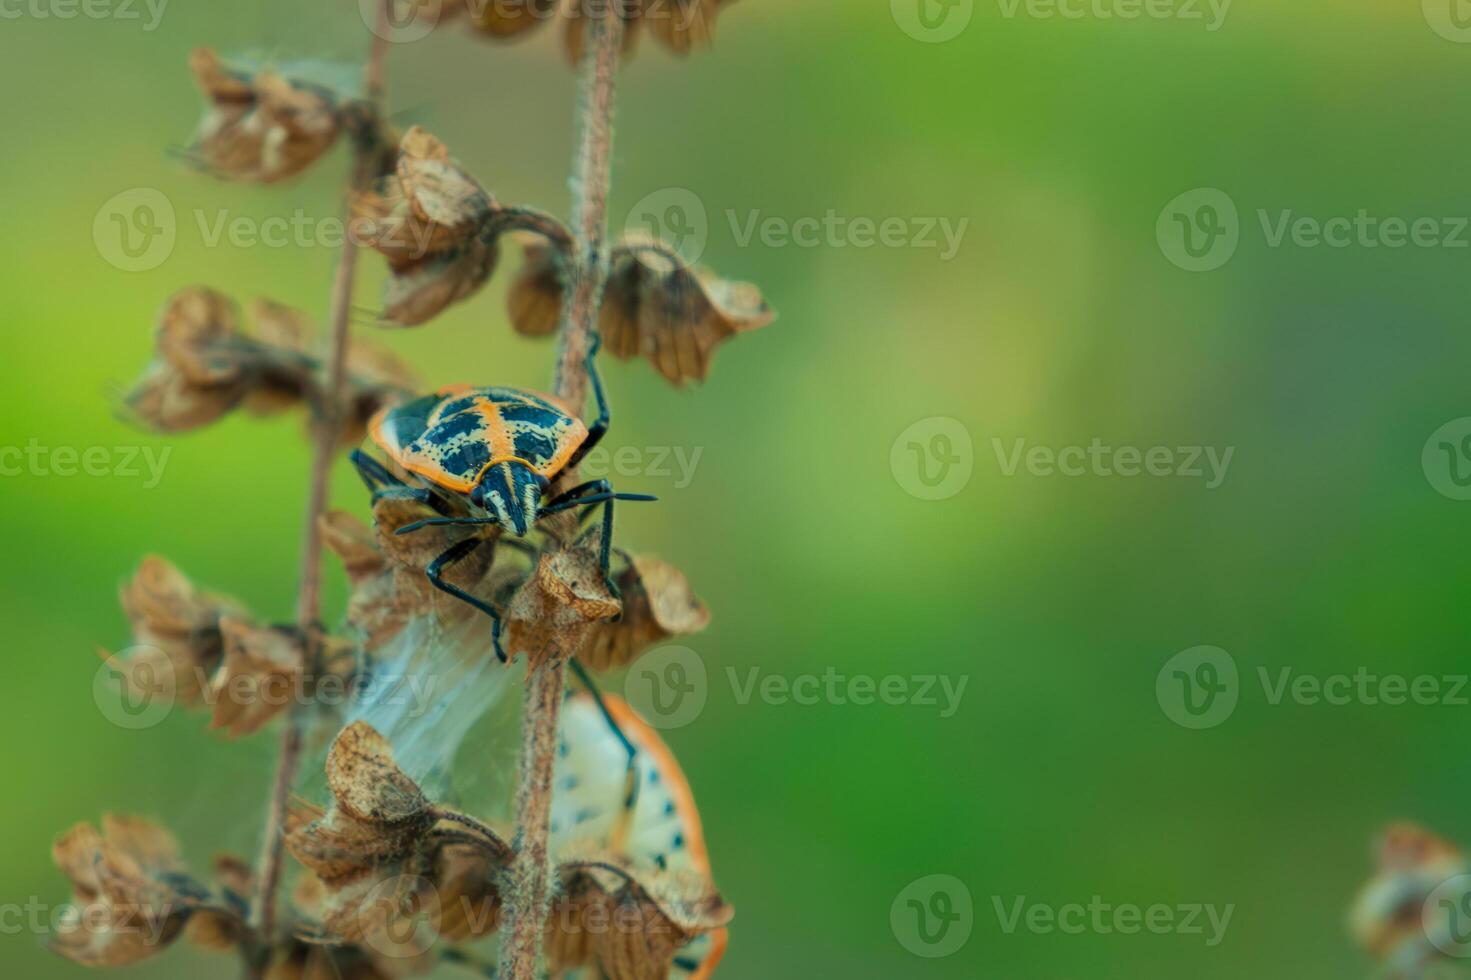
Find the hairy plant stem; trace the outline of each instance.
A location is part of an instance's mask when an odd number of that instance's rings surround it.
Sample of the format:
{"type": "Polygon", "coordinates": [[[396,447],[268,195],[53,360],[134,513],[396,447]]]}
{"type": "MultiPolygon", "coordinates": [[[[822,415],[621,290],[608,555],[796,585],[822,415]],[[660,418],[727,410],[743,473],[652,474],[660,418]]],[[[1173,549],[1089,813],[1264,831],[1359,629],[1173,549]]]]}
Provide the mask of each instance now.
{"type": "MultiPolygon", "coordinates": [[[[573,250],[568,272],[554,381],[555,393],[579,411],[584,404],[589,384],[585,364],[607,275],[604,238],[611,166],[612,122],[616,76],[625,21],[612,10],[619,0],[589,3],[588,43],[579,69],[578,144],[573,185],[573,250]]],[[[548,838],[558,719],[565,682],[566,662],[577,650],[572,647],[551,652],[527,677],[516,807],[515,853],[499,958],[501,980],[535,980],[549,903],[550,868],[548,838]]]]}
{"type": "MultiPolygon", "coordinates": [[[[331,471],[341,433],[350,316],[358,252],[353,236],[346,236],[332,284],[326,375],[320,391],[302,537],[296,620],[304,638],[307,676],[314,673],[321,641],[322,518],[326,511],[331,471]]],[[[262,850],[257,866],[257,889],[249,921],[260,944],[269,947],[276,923],[276,902],[284,867],[284,825],[289,796],[301,763],[303,746],[302,704],[287,712],[268,811],[262,850]]],[[[382,152],[378,137],[385,91],[389,29],[389,0],[383,0],[364,72],[366,118],[355,136],[349,195],[371,188],[382,152]]],[[[252,967],[256,976],[264,973],[264,963],[252,967]]],[[[351,201],[345,206],[350,220],[351,201]]]]}

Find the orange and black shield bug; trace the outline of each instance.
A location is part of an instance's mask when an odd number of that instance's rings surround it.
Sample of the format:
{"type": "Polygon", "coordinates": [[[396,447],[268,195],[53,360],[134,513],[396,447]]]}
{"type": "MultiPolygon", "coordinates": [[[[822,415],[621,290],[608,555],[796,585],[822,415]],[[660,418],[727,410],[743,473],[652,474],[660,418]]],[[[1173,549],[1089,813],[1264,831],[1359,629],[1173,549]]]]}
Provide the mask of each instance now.
{"type": "MultiPolygon", "coordinates": [[[[369,425],[370,437],[392,462],[423,484],[411,489],[369,455],[354,451],[352,459],[373,495],[408,492],[446,516],[418,521],[397,530],[405,535],[430,526],[496,526],[521,538],[531,532],[539,518],[567,510],[604,505],[600,565],[614,595],[618,592],[609,575],[614,500],[654,500],[652,496],[614,493],[607,480],[588,480],[550,499],[542,499],[547,487],[563,472],[577,465],[607,434],[610,414],[595,360],[601,342],[595,335],[587,357],[587,369],[600,414],[591,425],[585,425],[572,408],[553,396],[507,387],[457,385],[378,412],[369,425]],[[469,516],[451,516],[453,511],[467,512],[469,516]]],[[[492,605],[443,580],[442,573],[487,542],[478,536],[455,544],[428,564],[425,573],[434,586],[488,614],[494,622],[493,638],[497,655],[506,660],[500,641],[501,616],[492,605]]]]}

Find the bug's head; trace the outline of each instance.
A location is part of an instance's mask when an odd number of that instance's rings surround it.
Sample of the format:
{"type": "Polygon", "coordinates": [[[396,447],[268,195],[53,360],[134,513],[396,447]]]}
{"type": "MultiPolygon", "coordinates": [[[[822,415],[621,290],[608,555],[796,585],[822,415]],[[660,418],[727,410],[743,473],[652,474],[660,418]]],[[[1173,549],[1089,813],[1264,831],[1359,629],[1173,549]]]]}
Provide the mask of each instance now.
{"type": "Polygon", "coordinates": [[[525,536],[534,524],[539,510],[545,481],[527,465],[518,461],[497,461],[487,469],[471,493],[471,502],[496,518],[501,527],[519,536],[525,536]]]}

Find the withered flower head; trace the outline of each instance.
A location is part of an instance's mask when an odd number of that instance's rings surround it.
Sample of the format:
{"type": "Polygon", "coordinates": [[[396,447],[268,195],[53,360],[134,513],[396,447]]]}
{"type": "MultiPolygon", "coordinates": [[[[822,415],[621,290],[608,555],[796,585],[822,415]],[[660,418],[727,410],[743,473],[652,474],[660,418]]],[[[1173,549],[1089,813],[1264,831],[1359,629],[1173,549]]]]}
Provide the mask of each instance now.
{"type": "MultiPolygon", "coordinates": [[[[124,403],[138,421],[160,432],[186,431],[214,421],[238,406],[255,414],[268,415],[303,403],[312,409],[313,418],[320,417],[327,400],[323,388],[323,366],[313,347],[313,328],[305,315],[281,304],[262,299],[255,305],[256,331],[253,336],[242,331],[234,302],[214,290],[196,286],[176,293],[165,306],[155,335],[156,359],[143,379],[125,396],[124,403]]],[[[395,356],[371,344],[354,340],[349,347],[347,384],[344,391],[342,444],[361,442],[368,419],[383,406],[392,403],[417,386],[416,378],[395,356]]]]}
{"type": "Polygon", "coordinates": [[[291,177],[306,169],[332,146],[344,128],[343,114],[333,94],[323,88],[285,79],[268,70],[253,74],[227,68],[211,48],[198,48],[190,55],[190,67],[209,104],[190,151],[204,169],[219,177],[245,182],[269,183],[291,177]]]}
{"type": "Polygon", "coordinates": [[[614,578],[622,598],[622,615],[616,620],[599,624],[577,656],[588,667],[599,672],[625,667],[651,646],[669,638],[697,633],[708,627],[710,611],[695,594],[684,574],[675,566],[651,556],[627,556],[627,567],[614,578]]]}
{"type": "MultiPolygon", "coordinates": [[[[1412,823],[1400,823],[1390,827],[1379,841],[1377,870],[1373,877],[1361,888],[1350,911],[1349,922],[1354,938],[1382,964],[1386,978],[1420,977],[1429,964],[1443,956],[1446,948],[1455,948],[1445,931],[1446,919],[1441,908],[1427,908],[1427,901],[1442,887],[1455,888],[1457,880],[1471,874],[1471,865],[1457,846],[1412,823]]],[[[1471,892],[1463,886],[1450,898],[1460,901],[1471,892]]]]}
{"type": "Polygon", "coordinates": [[[53,860],[74,885],[74,908],[52,941],[52,949],[70,959],[88,966],[119,966],[134,963],[161,951],[175,940],[191,917],[207,911],[217,929],[241,929],[244,906],[188,877],[182,866],[176,841],[160,827],[143,819],[104,815],[101,832],[87,824],[79,824],[57,840],[53,847],[53,860]]]}
{"type": "Polygon", "coordinates": [[[471,23],[488,37],[499,39],[515,38],[550,20],[560,18],[566,25],[565,44],[569,56],[574,62],[582,56],[588,19],[606,9],[614,9],[625,22],[624,53],[629,55],[635,46],[639,30],[646,27],[662,44],[675,53],[685,54],[696,47],[710,46],[720,6],[735,0],[491,0],[483,5],[470,5],[471,23]]]}
{"type": "MultiPolygon", "coordinates": [[[[155,555],[144,558],[134,576],[120,590],[121,607],[131,624],[135,649],[124,663],[120,674],[129,685],[162,685],[169,694],[185,705],[198,706],[209,688],[209,680],[224,658],[224,640],[220,625],[221,618],[241,615],[241,608],[234,600],[201,591],[169,561],[155,555]]],[[[133,693],[147,698],[157,691],[137,689],[133,693]]],[[[103,652],[104,660],[112,656],[103,652]]]]}
{"type": "Polygon", "coordinates": [[[356,195],[353,214],[361,238],[387,258],[392,275],[386,291],[384,321],[404,326],[421,325],[452,304],[478,292],[493,272],[499,255],[493,235],[486,231],[499,205],[462,167],[452,160],[445,145],[420,127],[413,127],[402,138],[396,174],[386,179],[381,191],[356,195]]]}
{"type": "MultiPolygon", "coordinates": [[[[606,760],[621,755],[621,745],[590,698],[578,695],[565,703],[558,734],[563,747],[556,764],[550,847],[556,859],[557,887],[546,925],[546,952],[555,971],[596,965],[610,980],[664,980],[676,966],[682,975],[709,977],[723,952],[732,911],[712,885],[699,819],[689,787],[667,747],[619,698],[608,698],[608,707],[640,751],[640,795],[633,813],[621,806],[627,792],[622,766],[610,769],[606,760]]],[[[438,938],[452,942],[485,937],[499,929],[512,852],[502,835],[476,818],[430,803],[417,783],[400,769],[385,738],[361,721],[341,732],[329,755],[326,772],[335,803],[328,812],[298,802],[289,818],[287,847],[313,874],[295,904],[315,914],[317,924],[310,934],[315,942],[356,945],[395,957],[424,955],[438,938]],[[416,921],[427,926],[428,935],[413,932],[416,921]]]]}
{"type": "MultiPolygon", "coordinates": [[[[636,235],[627,237],[613,250],[609,278],[600,313],[599,328],[605,351],[623,359],[645,356],[668,381],[678,386],[690,380],[705,381],[715,349],[731,337],[769,325],[776,317],[754,284],[722,280],[707,271],[690,267],[676,252],[655,240],[636,235]]],[[[526,249],[526,261],[511,290],[508,303],[514,328],[525,336],[545,336],[554,331],[560,315],[563,288],[558,256],[550,249],[532,243],[526,249]]]]}
{"type": "Polygon", "coordinates": [[[416,782],[398,767],[386,738],[360,721],[341,732],[328,755],[327,775],[335,806],[327,812],[299,803],[293,809],[286,846],[321,881],[316,936],[322,941],[359,943],[394,957],[425,952],[405,937],[401,918],[429,911],[435,935],[454,940],[488,934],[499,922],[499,875],[512,853],[502,837],[478,820],[430,803],[416,782]]]}
{"type": "Polygon", "coordinates": [[[319,650],[319,664],[309,674],[305,638],[297,628],[258,625],[233,601],[202,591],[165,559],[149,555],[121,591],[122,606],[132,625],[134,646],[124,658],[100,651],[134,699],[149,700],[161,697],[191,707],[206,706],[212,715],[211,726],[236,739],[254,733],[290,707],[299,693],[307,692],[328,673],[345,682],[357,668],[356,659],[341,638],[323,637],[319,650]]]}
{"type": "Polygon", "coordinates": [[[540,554],[533,570],[505,608],[506,648],[513,658],[519,653],[525,652],[533,669],[549,656],[569,657],[579,652],[596,623],[618,615],[622,603],[609,589],[603,575],[600,558],[600,528],[594,527],[578,541],[565,545],[553,542],[540,554]]]}

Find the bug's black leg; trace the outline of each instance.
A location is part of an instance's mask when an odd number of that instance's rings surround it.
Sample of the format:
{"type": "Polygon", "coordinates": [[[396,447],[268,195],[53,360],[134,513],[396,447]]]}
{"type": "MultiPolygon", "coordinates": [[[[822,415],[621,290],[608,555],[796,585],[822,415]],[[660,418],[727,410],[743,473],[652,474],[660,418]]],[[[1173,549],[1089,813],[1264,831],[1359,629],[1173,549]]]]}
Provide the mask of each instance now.
{"type": "Polygon", "coordinates": [[[371,491],[385,487],[406,486],[373,457],[359,449],[354,449],[349,458],[367,488],[371,491]]]}
{"type": "Polygon", "coordinates": [[[585,363],[587,372],[592,385],[599,413],[598,418],[588,427],[588,435],[566,464],[566,468],[571,469],[576,467],[600,442],[607,433],[610,423],[610,412],[606,397],[596,365],[596,356],[602,344],[600,333],[593,333],[585,363]]]}
{"type": "Polygon", "coordinates": [[[640,501],[652,501],[658,499],[650,495],[613,493],[606,478],[582,484],[555,498],[541,509],[541,514],[554,513],[575,507],[589,507],[600,503],[604,503],[600,564],[607,588],[614,597],[621,599],[621,593],[611,576],[610,569],[613,527],[613,504],[615,500],[640,501]],[[589,489],[597,492],[586,496],[580,495],[589,489]]]}
{"type": "Polygon", "coordinates": [[[627,737],[608,709],[599,688],[580,661],[574,657],[570,662],[573,673],[592,697],[605,721],[623,746],[628,756],[625,784],[625,792],[623,806],[626,818],[630,821],[638,799],[640,785],[637,763],[638,750],[627,737]]]}
{"type": "Polygon", "coordinates": [[[394,531],[396,535],[408,534],[422,529],[426,527],[455,526],[480,526],[498,524],[498,518],[456,518],[446,517],[424,519],[401,527],[394,531]]]}
{"type": "Polygon", "coordinates": [[[442,570],[466,558],[486,542],[479,538],[472,538],[458,543],[436,557],[426,568],[426,576],[436,588],[461,600],[489,616],[493,622],[493,646],[498,659],[504,664],[508,658],[501,644],[501,615],[492,605],[442,579],[442,570]]]}
{"type": "Polygon", "coordinates": [[[366,486],[371,492],[371,501],[375,503],[387,496],[410,499],[430,507],[440,513],[447,513],[444,504],[427,488],[412,488],[393,474],[374,458],[360,450],[354,450],[349,458],[366,486]]]}

